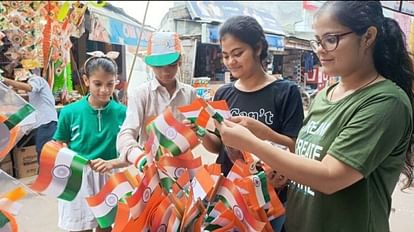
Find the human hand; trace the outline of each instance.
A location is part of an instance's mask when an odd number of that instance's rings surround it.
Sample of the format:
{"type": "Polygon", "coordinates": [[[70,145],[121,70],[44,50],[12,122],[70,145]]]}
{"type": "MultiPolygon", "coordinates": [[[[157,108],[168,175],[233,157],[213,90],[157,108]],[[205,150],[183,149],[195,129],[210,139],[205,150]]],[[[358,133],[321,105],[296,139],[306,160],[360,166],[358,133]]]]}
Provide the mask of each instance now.
{"type": "Polygon", "coordinates": [[[251,132],[259,138],[264,140],[268,139],[267,136],[267,132],[269,131],[269,127],[263,123],[250,117],[244,116],[233,116],[235,117],[231,117],[230,120],[231,121],[249,129],[251,132]]]}
{"type": "Polygon", "coordinates": [[[215,121],[216,128],[219,130],[223,144],[241,151],[247,151],[251,152],[252,145],[254,144],[255,139],[257,139],[248,129],[240,125],[235,123],[228,120],[225,120],[221,123],[217,123],[219,122],[215,121]]]}
{"type": "Polygon", "coordinates": [[[98,158],[99,159],[91,160],[90,159],[90,163],[89,161],[90,166],[93,170],[98,172],[101,173],[105,173],[109,172],[114,168],[111,162],[98,158]]]}

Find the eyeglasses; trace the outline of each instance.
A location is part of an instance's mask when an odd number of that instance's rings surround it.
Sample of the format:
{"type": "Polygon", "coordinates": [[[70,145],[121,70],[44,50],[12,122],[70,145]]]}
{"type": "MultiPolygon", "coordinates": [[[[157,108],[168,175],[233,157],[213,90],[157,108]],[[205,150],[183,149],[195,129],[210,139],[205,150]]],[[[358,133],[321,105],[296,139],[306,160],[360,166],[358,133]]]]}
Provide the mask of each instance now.
{"type": "Polygon", "coordinates": [[[353,31],[349,31],[351,32],[347,32],[339,34],[329,34],[325,36],[320,40],[310,40],[310,45],[313,51],[316,53],[319,47],[319,44],[325,51],[329,52],[334,51],[338,46],[340,39],[344,36],[353,33],[353,31]]]}

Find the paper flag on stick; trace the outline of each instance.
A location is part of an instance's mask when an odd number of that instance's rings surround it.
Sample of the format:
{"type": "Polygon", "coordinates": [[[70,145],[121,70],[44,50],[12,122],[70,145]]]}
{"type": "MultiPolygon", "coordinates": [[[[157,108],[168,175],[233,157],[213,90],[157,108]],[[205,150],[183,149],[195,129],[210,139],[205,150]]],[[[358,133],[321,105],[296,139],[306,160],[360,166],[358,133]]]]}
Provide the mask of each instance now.
{"type": "MultiPolygon", "coordinates": [[[[92,197],[86,198],[86,200],[92,212],[95,216],[100,227],[103,228],[108,228],[114,223],[117,210],[118,201],[128,194],[133,191],[133,187],[129,182],[124,172],[120,172],[121,173],[116,173],[111,176],[108,181],[98,194],[92,197]]],[[[128,172],[127,169],[125,172],[128,172]]]]}
{"type": "Polygon", "coordinates": [[[15,218],[11,214],[5,211],[1,210],[0,211],[0,231],[3,232],[16,232],[18,231],[18,227],[15,218]]]}

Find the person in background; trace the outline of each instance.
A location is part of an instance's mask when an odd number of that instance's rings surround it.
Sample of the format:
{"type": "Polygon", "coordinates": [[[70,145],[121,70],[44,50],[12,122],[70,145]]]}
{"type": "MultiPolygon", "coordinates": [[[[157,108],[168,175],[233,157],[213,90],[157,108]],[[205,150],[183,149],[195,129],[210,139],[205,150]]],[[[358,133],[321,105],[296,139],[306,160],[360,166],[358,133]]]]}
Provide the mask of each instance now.
{"type": "MultiPolygon", "coordinates": [[[[57,114],[55,107],[55,100],[47,81],[42,77],[36,74],[31,74],[28,79],[26,83],[21,81],[17,81],[7,78],[2,79],[3,83],[14,88],[19,90],[23,90],[27,92],[30,104],[36,109],[36,122],[34,127],[35,141],[36,150],[38,157],[38,162],[44,144],[52,139],[52,137],[55,132],[57,124],[58,119],[57,114]]],[[[32,70],[32,73],[36,73],[36,70],[32,70]]]]}
{"type": "Polygon", "coordinates": [[[413,154],[411,149],[413,134],[413,92],[412,87],[414,76],[413,61],[408,54],[402,30],[396,21],[383,15],[383,10],[380,1],[326,1],[315,14],[313,24],[316,40],[311,41],[311,45],[321,62],[325,73],[331,76],[342,76],[339,82],[320,91],[312,104],[296,142],[296,154],[271,146],[263,141],[259,136],[267,129],[258,120],[245,127],[238,125],[239,119],[217,124],[224,144],[235,148],[252,152],[273,168],[293,181],[289,188],[288,197],[286,230],[297,232],[346,231],[364,231],[389,232],[389,217],[391,209],[391,196],[402,172],[406,175],[405,188],[411,186],[413,179],[413,154]]]}
{"type": "MultiPolygon", "coordinates": [[[[263,124],[260,138],[293,151],[296,138],[301,127],[304,115],[299,89],[293,82],[285,80],[279,80],[268,74],[264,68],[265,61],[268,55],[268,46],[263,29],[253,17],[247,16],[237,16],[226,20],[220,29],[220,41],[222,49],[224,63],[231,73],[237,80],[221,87],[215,92],[214,100],[226,100],[232,115],[232,119],[246,125],[250,125],[252,121],[258,120],[263,124]]],[[[221,164],[223,174],[227,175],[236,159],[242,158],[241,153],[237,150],[224,146],[218,137],[211,133],[207,133],[203,140],[204,147],[211,152],[220,154],[215,162],[221,164]]],[[[287,179],[279,173],[268,173],[268,178],[279,193],[279,197],[282,203],[286,203],[286,189],[287,179]]],[[[274,231],[281,231],[284,220],[284,216],[271,221],[274,231]]]]}
{"type": "Polygon", "coordinates": [[[155,79],[145,83],[128,93],[128,101],[126,117],[119,134],[117,138],[117,148],[120,154],[120,158],[108,161],[102,164],[103,169],[97,170],[103,172],[111,169],[124,167],[130,164],[134,164],[136,160],[143,152],[142,148],[147,140],[148,136],[145,129],[145,123],[154,116],[162,114],[167,107],[171,107],[174,117],[180,120],[184,119],[180,112],[176,109],[179,106],[191,104],[196,98],[196,92],[194,88],[189,85],[180,82],[177,78],[178,69],[181,64],[181,46],[178,34],[169,32],[154,32],[149,42],[147,54],[145,58],[145,63],[151,67],[155,75],[155,79]]]}
{"type": "Polygon", "coordinates": [[[69,231],[91,231],[96,228],[96,232],[102,232],[111,231],[111,228],[100,228],[97,224],[96,220],[85,199],[85,198],[98,194],[107,181],[109,176],[97,172],[93,172],[92,169],[101,169],[102,160],[110,160],[119,156],[116,150],[116,137],[125,118],[125,114],[126,110],[125,106],[113,100],[112,96],[117,82],[117,66],[114,60],[118,54],[115,52],[110,52],[106,55],[99,51],[87,53],[92,56],[85,61],[83,79],[86,85],[89,89],[89,94],[78,101],[65,106],[61,111],[56,132],[53,137],[54,140],[67,145],[70,149],[89,160],[91,168],[85,168],[83,175],[81,188],[78,194],[74,200],[70,202],[62,200],[58,200],[58,226],[63,229],[69,231]]]}

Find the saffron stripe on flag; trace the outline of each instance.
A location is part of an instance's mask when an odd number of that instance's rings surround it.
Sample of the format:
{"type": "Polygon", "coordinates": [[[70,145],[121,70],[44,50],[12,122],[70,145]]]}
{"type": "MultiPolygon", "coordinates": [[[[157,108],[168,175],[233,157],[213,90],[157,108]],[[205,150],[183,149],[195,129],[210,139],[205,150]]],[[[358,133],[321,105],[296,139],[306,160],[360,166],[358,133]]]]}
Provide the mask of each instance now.
{"type": "MultiPolygon", "coordinates": [[[[159,117],[155,120],[154,124],[156,129],[167,139],[174,143],[178,148],[180,152],[181,153],[187,150],[190,146],[189,142],[186,137],[179,133],[175,128],[168,124],[165,117],[159,117]]],[[[160,139],[160,143],[163,145],[162,141],[160,139]]],[[[174,151],[173,155],[177,155],[179,154],[174,154],[175,153],[174,151]]],[[[172,151],[171,152],[176,149],[169,150],[172,151]]],[[[163,146],[166,147],[168,146],[163,146]]]]}

